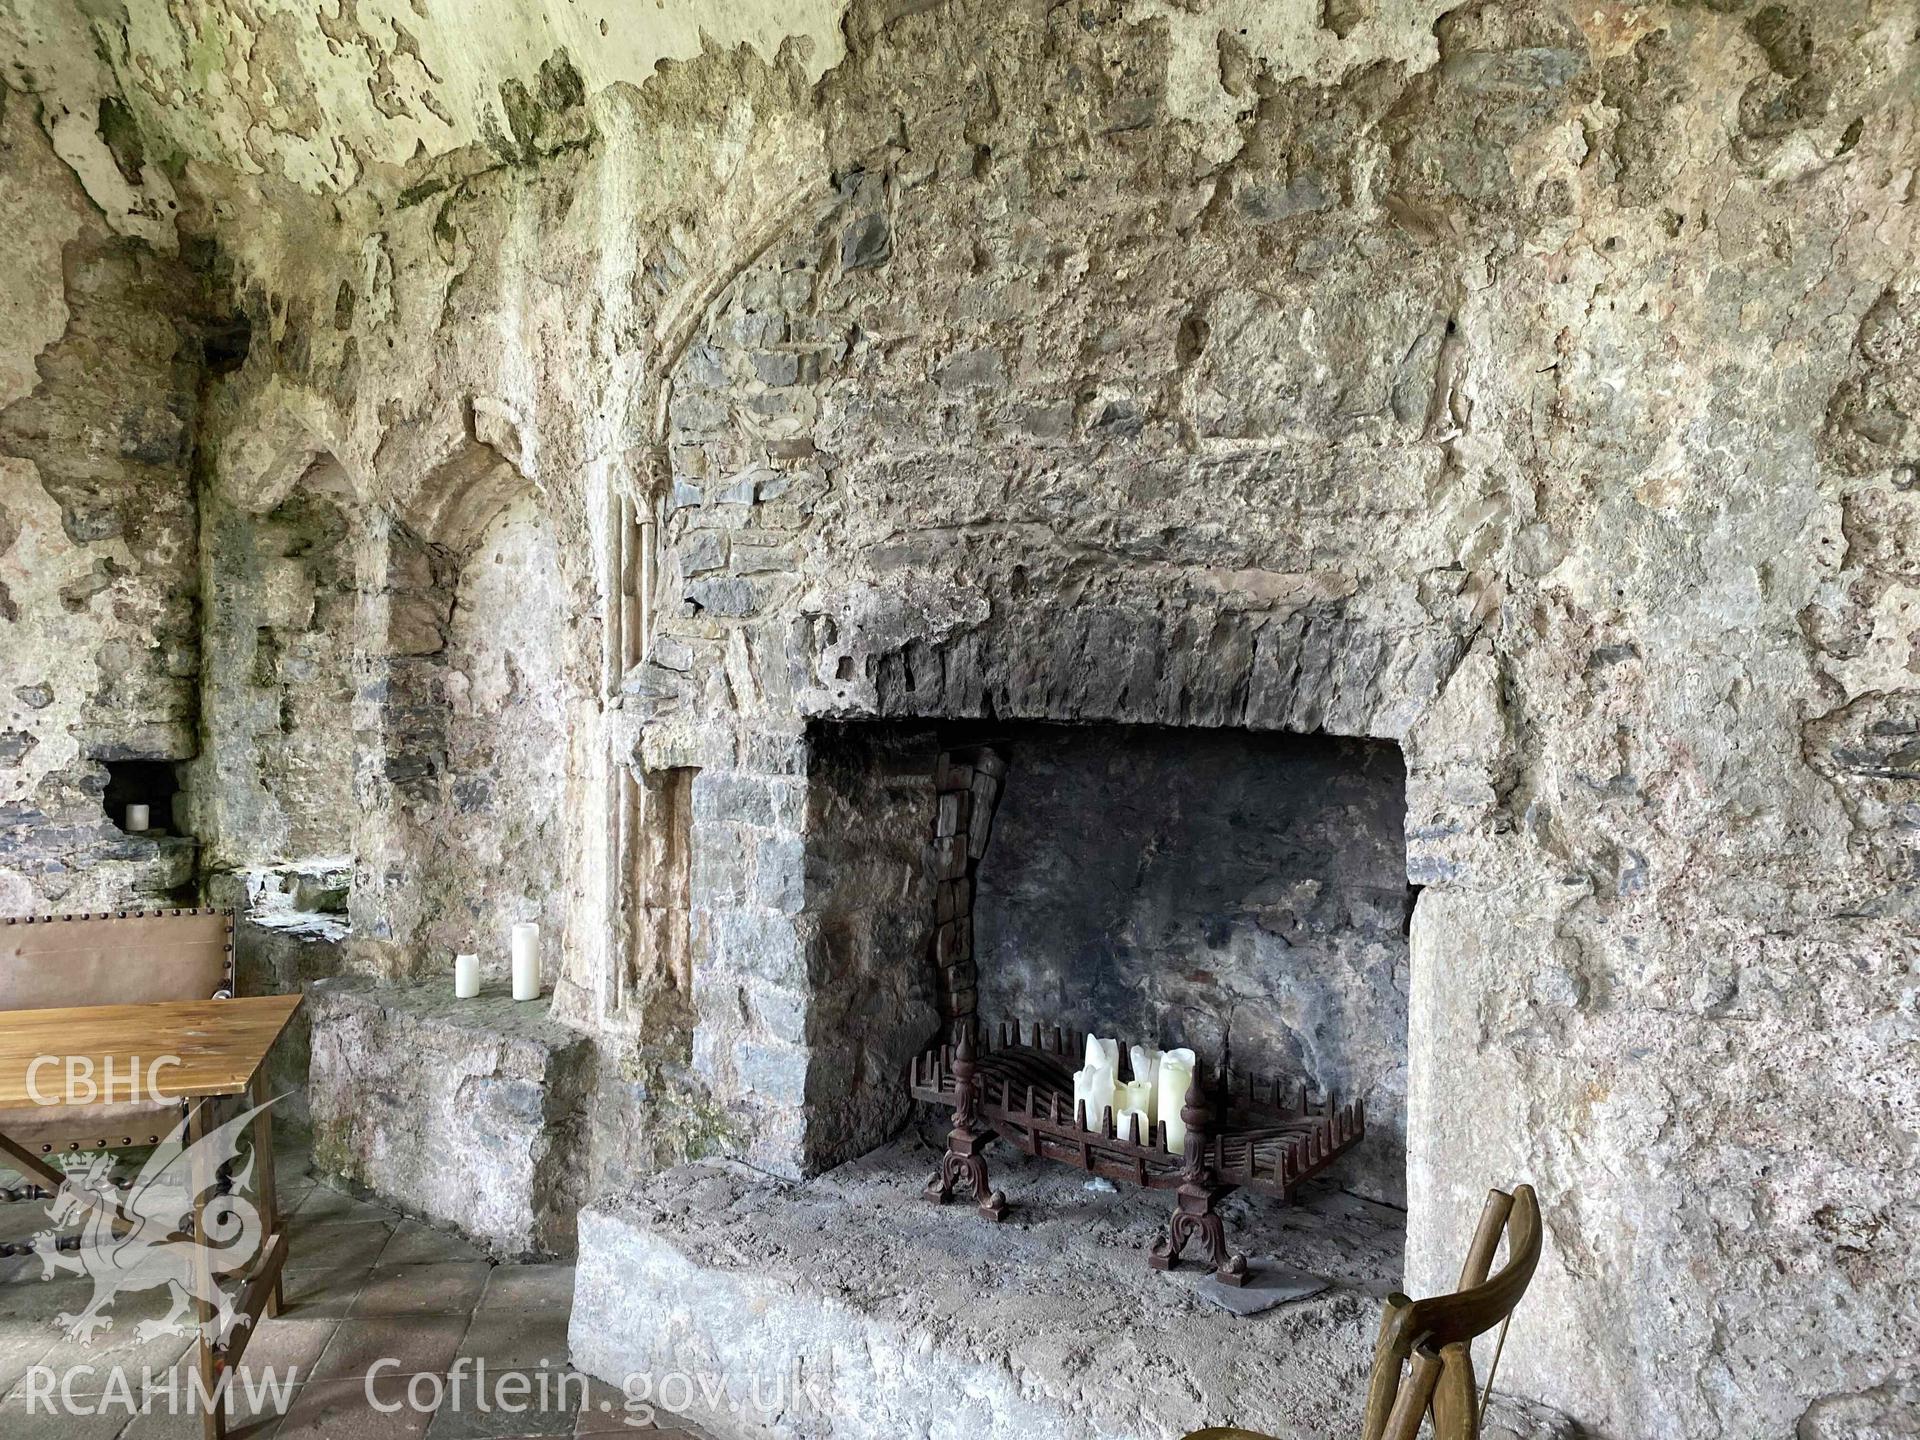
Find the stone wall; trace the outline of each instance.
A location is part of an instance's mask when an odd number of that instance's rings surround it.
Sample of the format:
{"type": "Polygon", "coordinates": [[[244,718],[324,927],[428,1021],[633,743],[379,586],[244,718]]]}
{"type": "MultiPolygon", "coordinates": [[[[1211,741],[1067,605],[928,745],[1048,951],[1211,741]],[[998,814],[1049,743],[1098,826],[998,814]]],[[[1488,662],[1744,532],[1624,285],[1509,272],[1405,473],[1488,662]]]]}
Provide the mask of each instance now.
{"type": "MultiPolygon", "coordinates": [[[[378,549],[447,455],[469,441],[495,449],[542,495],[569,617],[563,1016],[677,1064],[682,1004],[629,1005],[627,857],[644,853],[622,772],[698,769],[691,800],[725,825],[781,797],[769,843],[800,836],[809,723],[973,716],[1306,730],[1397,742],[1407,758],[1407,879],[1424,887],[1410,932],[1410,1289],[1444,1286],[1488,1184],[1531,1179],[1548,1214],[1548,1252],[1500,1374],[1608,1436],[1734,1436],[1894,1424],[1915,1324],[1911,976],[1915,961],[1913,430],[1915,55],[1909,6],[1827,3],[1581,7],[1534,0],[1382,5],[861,3],[835,28],[818,10],[701,49],[541,27],[456,68],[416,71],[399,37],[289,47],[285,65],[241,67],[237,9],[213,3],[191,37],[158,12],[65,49],[111,69],[44,115],[91,193],[125,195],[103,141],[87,138],[104,83],[122,86],[196,233],[216,236],[247,295],[257,343],[212,426],[222,448],[281,449],[289,418],[348,473],[362,502],[361,605],[391,608],[378,549]],[[224,53],[235,74],[200,115],[184,58],[224,53]],[[398,110],[391,151],[369,140],[367,96],[398,110]]],[[[698,1141],[804,1169],[804,1130],[740,1078],[789,1039],[738,997],[769,954],[797,967],[806,916],[718,903],[692,937],[692,1056],[713,1056],[698,1103],[662,1105],[659,1158],[698,1141]]],[[[359,790],[354,944],[373,946],[407,893],[405,830],[380,775],[359,790]]],[[[360,674],[354,728],[377,741],[383,677],[360,674]]],[[[445,55],[448,29],[421,22],[423,55],[445,55]]]]}
{"type": "Polygon", "coordinates": [[[194,903],[194,859],[184,807],[153,805],[154,835],[128,835],[117,793],[113,815],[107,814],[108,762],[147,761],[156,796],[176,789],[171,770],[197,753],[197,553],[192,434],[202,370],[201,281],[188,266],[108,227],[43,132],[34,97],[12,92],[0,80],[0,220],[8,236],[8,262],[0,270],[0,906],[11,913],[64,912],[138,903],[194,903]]]}
{"type": "Polygon", "coordinates": [[[338,465],[317,465],[290,493],[261,498],[264,509],[236,502],[224,486],[203,491],[206,599],[203,710],[210,753],[197,764],[192,789],[207,869],[223,871],[348,856],[352,848],[352,660],[355,637],[354,496],[338,465]]]}
{"type": "Polygon", "coordinates": [[[1102,727],[1032,727],[996,734],[996,747],[1010,765],[973,899],[972,924],[982,1016],[989,1020],[1014,1017],[1163,1046],[1188,1045],[1210,1065],[1221,1063],[1366,1103],[1367,1139],[1331,1173],[1337,1183],[1367,1197],[1405,1206],[1408,887],[1404,851],[1405,769],[1389,746],[1216,731],[1139,731],[1102,727]]]}
{"type": "MultiPolygon", "coordinates": [[[[913,1108],[898,1078],[942,1029],[931,946],[935,925],[934,778],[940,747],[932,731],[915,727],[825,725],[810,734],[804,850],[778,834],[763,841],[763,852],[777,858],[792,854],[774,909],[801,917],[805,981],[791,1003],[806,1019],[793,1054],[803,1081],[805,1140],[799,1164],[808,1171],[824,1169],[867,1152],[899,1130],[913,1108]]],[[[753,1008],[764,1017],[779,1014],[772,997],[753,1008]]]]}

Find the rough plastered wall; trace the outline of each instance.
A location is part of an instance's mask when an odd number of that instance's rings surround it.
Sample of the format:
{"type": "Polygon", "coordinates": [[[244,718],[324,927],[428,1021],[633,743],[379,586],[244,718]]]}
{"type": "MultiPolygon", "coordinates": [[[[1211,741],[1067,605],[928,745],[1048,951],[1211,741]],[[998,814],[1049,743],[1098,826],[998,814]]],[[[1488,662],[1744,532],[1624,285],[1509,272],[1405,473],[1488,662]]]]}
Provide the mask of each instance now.
{"type": "MultiPolygon", "coordinates": [[[[237,7],[137,8],[97,22],[126,104],[193,214],[257,294],[255,344],[218,438],[277,451],[286,417],[345,468],[370,513],[406,505],[459,441],[485,442],[536,484],[552,526],[570,633],[562,1012],[636,1062],[600,1123],[647,1164],[711,1143],[791,1164],[805,1133],[741,1078],[779,1039],[764,1014],[699,1010],[710,1067],[650,1051],[651,998],[623,990],[611,803],[621,766],[700,768],[696,791],[768,807],[805,773],[807,720],[957,712],[1309,729],[1395,740],[1407,753],[1409,880],[1425,886],[1411,928],[1409,1288],[1443,1288],[1487,1184],[1529,1179],[1547,1208],[1549,1248],[1500,1375],[1608,1437],[1896,1434],[1915,1405],[1914,1067],[1916,691],[1914,40],[1910,7],[1897,4],[1216,3],[954,4],[802,17],[787,43],[719,21],[651,75],[550,16],[495,52],[467,28],[382,14],[338,41],[235,36],[237,7]],[[652,659],[596,704],[596,640],[617,614],[611,491],[658,500],[652,659]]],[[[766,903],[722,945],[721,910],[693,916],[696,989],[802,955],[800,927],[766,903]]],[[[46,126],[101,194],[95,87],[46,126]]],[[[363,607],[408,599],[362,580],[363,607]]]]}
{"type": "Polygon", "coordinates": [[[15,914],[193,900],[193,845],[181,836],[186,817],[156,806],[153,822],[166,836],[129,836],[104,809],[109,761],[182,762],[196,753],[197,591],[191,431],[201,373],[200,283],[181,261],[114,232],[48,141],[37,100],[0,76],[0,223],[7,257],[0,267],[0,909],[15,914]]]}

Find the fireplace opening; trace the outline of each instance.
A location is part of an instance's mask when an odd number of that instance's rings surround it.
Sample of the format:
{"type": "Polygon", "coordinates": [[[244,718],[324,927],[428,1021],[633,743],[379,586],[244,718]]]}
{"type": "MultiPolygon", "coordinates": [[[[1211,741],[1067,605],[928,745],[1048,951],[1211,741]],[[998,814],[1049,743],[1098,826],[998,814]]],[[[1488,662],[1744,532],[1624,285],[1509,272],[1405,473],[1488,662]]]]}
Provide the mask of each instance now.
{"type": "Polygon", "coordinates": [[[1408,946],[1404,838],[1405,768],[1397,747],[1381,742],[1224,730],[1030,726],[996,736],[1009,767],[977,876],[971,916],[981,1020],[1025,1018],[1134,1043],[1191,1048],[1205,1062],[1301,1082],[1315,1097],[1365,1102],[1366,1135],[1330,1175],[1356,1194],[1404,1207],[1408,946]]]}
{"type": "Polygon", "coordinates": [[[840,1058],[809,1149],[814,1166],[831,1165],[873,1149],[906,1120],[905,1078],[915,1056],[957,1018],[973,1015],[985,1033],[1010,1022],[1061,1026],[1076,1049],[1088,1033],[1161,1048],[1191,1047],[1205,1066],[1280,1078],[1321,1102],[1364,1104],[1365,1136],[1326,1173],[1328,1181],[1361,1197],[1404,1208],[1408,962],[1404,760],[1391,743],[1265,732],[1041,723],[952,726],[876,723],[817,725],[811,735],[807,870],[817,972],[829,982],[816,997],[812,1042],[840,1058]]]}

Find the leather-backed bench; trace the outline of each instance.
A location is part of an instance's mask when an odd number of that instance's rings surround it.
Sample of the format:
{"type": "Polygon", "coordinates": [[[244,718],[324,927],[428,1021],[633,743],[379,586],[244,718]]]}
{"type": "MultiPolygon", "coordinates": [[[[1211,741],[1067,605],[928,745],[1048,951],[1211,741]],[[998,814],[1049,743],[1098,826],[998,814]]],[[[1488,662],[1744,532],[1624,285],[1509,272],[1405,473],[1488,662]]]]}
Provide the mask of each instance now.
{"type": "MultiPolygon", "coordinates": [[[[235,994],[232,911],[217,909],[176,909],[0,919],[0,1011],[226,998],[235,994]]],[[[0,1110],[0,1132],[38,1154],[137,1147],[156,1143],[180,1123],[180,1103],[135,1100],[48,1110],[0,1110]]],[[[115,1077],[116,1088],[127,1083],[126,1077],[115,1077]]]]}

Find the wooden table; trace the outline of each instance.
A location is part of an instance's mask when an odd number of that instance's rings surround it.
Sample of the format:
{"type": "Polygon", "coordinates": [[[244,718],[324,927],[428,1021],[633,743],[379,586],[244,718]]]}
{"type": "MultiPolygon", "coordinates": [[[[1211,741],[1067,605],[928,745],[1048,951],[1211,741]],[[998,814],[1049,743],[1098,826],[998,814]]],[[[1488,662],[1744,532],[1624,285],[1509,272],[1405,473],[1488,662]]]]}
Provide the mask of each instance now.
{"type": "MultiPolygon", "coordinates": [[[[264,1059],[302,1001],[298,994],[197,1001],[0,1011],[0,1109],[85,1104],[96,1098],[83,1091],[69,1095],[67,1057],[82,1057],[92,1065],[71,1067],[77,1076],[114,1076],[118,1085],[139,1066],[144,1098],[185,1104],[189,1147],[211,1132],[215,1107],[224,1099],[249,1096],[254,1106],[265,1107],[264,1059]],[[33,1069],[36,1058],[58,1056],[62,1062],[33,1069]],[[180,1063],[152,1067],[162,1057],[180,1063]]],[[[250,1125],[262,1235],[261,1254],[244,1274],[235,1319],[227,1334],[214,1339],[207,1333],[213,1307],[196,1299],[199,1326],[194,1361],[205,1394],[214,1395],[220,1374],[236,1366],[259,1318],[278,1314],[287,1245],[276,1207],[270,1110],[259,1108],[250,1125]]],[[[195,1155],[192,1226],[197,1290],[209,1294],[214,1280],[214,1252],[206,1242],[206,1209],[217,1180],[210,1158],[195,1155]]],[[[0,1153],[51,1189],[59,1190],[67,1177],[40,1155],[0,1134],[0,1153]]],[[[215,1440],[225,1435],[225,1403],[210,1407],[204,1418],[205,1434],[215,1440]]],[[[130,1224],[115,1199],[81,1192],[80,1199],[130,1224]]]]}

